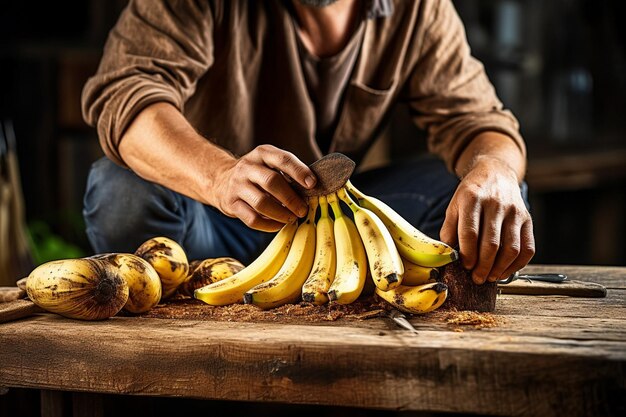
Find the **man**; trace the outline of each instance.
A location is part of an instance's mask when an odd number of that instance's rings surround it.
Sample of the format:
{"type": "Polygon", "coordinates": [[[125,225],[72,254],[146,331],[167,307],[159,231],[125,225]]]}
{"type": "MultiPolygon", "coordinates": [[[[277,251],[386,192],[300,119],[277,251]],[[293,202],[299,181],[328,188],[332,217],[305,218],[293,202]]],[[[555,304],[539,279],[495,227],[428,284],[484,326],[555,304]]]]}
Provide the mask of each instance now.
{"type": "Polygon", "coordinates": [[[388,202],[417,227],[450,243],[459,245],[462,260],[477,284],[505,277],[526,265],[534,253],[532,223],[519,187],[525,170],[525,146],[513,116],[502,108],[480,64],[471,57],[462,26],[450,0],[374,1],[342,0],[191,1],[131,0],[110,34],[97,75],[89,80],[83,93],[83,112],[88,123],[96,126],[107,159],[98,160],[90,173],[84,211],[89,239],[97,252],[132,250],[148,237],[164,234],[182,243],[191,259],[228,255],[248,262],[265,246],[270,232],[306,213],[305,203],[291,188],[289,180],[311,188],[316,180],[307,165],[328,152],[342,152],[359,162],[387,121],[393,103],[406,103],[416,124],[428,132],[428,149],[443,160],[425,159],[354,176],[354,184],[388,202]]]}

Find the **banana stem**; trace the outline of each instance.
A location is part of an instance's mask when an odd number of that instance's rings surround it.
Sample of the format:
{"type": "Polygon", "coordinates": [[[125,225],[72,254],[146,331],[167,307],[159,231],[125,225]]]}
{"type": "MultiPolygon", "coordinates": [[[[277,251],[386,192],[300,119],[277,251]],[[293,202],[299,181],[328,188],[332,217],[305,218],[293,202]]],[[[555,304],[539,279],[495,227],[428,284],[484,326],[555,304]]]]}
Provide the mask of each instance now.
{"type": "Polygon", "coordinates": [[[337,194],[333,193],[326,196],[327,200],[327,201],[331,206],[334,216],[335,220],[343,216],[343,213],[337,199],[337,194]]]}
{"type": "Polygon", "coordinates": [[[317,211],[318,203],[318,198],[316,197],[311,197],[308,199],[309,211],[307,215],[306,222],[310,223],[314,223],[317,211]]]}
{"type": "Polygon", "coordinates": [[[364,194],[360,191],[352,184],[350,180],[348,180],[345,185],[348,191],[349,191],[360,201],[366,198],[366,195],[364,194]]]}
{"type": "Polygon", "coordinates": [[[339,189],[337,192],[338,197],[348,205],[351,210],[355,213],[360,210],[359,206],[356,204],[348,194],[344,188],[339,189]]]}
{"type": "Polygon", "coordinates": [[[320,209],[320,218],[328,218],[328,213],[329,215],[328,208],[328,202],[326,196],[319,196],[318,200],[320,209]]]}

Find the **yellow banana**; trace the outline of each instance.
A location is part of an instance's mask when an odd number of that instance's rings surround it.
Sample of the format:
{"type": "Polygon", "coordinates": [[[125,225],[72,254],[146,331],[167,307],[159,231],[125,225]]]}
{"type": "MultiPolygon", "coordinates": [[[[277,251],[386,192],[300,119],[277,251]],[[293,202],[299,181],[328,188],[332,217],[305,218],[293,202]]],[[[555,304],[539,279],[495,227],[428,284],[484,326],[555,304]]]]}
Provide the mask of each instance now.
{"type": "Polygon", "coordinates": [[[212,258],[206,259],[198,263],[191,262],[195,264],[193,270],[189,274],[185,281],[178,289],[179,293],[189,296],[193,296],[195,290],[205,286],[225,279],[230,277],[244,269],[244,265],[234,258],[226,257],[212,258]]]}
{"type": "Polygon", "coordinates": [[[253,304],[263,309],[273,308],[297,300],[301,295],[302,287],[311,270],[315,254],[316,232],[314,221],[317,207],[317,198],[309,198],[309,212],[305,220],[299,225],[291,248],[283,266],[271,280],[258,285],[247,291],[244,295],[244,303],[253,304]]]}
{"type": "Polygon", "coordinates": [[[162,287],[162,298],[164,299],[172,295],[180,285],[184,282],[187,277],[189,269],[189,264],[185,252],[181,246],[173,240],[166,237],[157,237],[149,239],[145,242],[136,250],[135,255],[144,259],[153,266],[161,279],[162,287]]]}
{"type": "Polygon", "coordinates": [[[333,227],[333,219],[329,216],[327,200],[325,196],[320,196],[318,200],[320,208],[320,217],[316,225],[316,251],[311,272],[304,284],[302,288],[302,300],[319,305],[325,304],[328,300],[327,292],[335,276],[336,263],[335,242],[333,227]]]}
{"type": "Polygon", "coordinates": [[[335,193],[327,196],[328,201],[331,205],[335,218],[334,227],[334,231],[336,246],[337,264],[335,277],[329,289],[328,294],[330,300],[343,304],[349,304],[356,300],[362,292],[366,281],[368,270],[366,252],[356,227],[352,220],[343,214],[335,193]]]}
{"type": "Polygon", "coordinates": [[[359,205],[372,211],[381,219],[391,234],[399,252],[406,259],[416,264],[429,267],[437,267],[445,265],[458,259],[458,252],[448,245],[437,240],[431,238],[420,231],[412,225],[385,203],[373,197],[362,194],[349,180],[345,186],[351,193],[357,197],[359,205]]]}
{"type": "Polygon", "coordinates": [[[133,254],[119,253],[104,254],[96,255],[90,258],[103,260],[112,264],[120,273],[127,283],[129,290],[129,295],[128,300],[124,306],[125,311],[137,314],[147,312],[159,303],[162,293],[162,286],[160,278],[155,269],[145,260],[133,254]]]}
{"type": "Polygon", "coordinates": [[[118,313],[124,306],[128,300],[129,292],[128,286],[117,268],[108,262],[96,259],[68,259],[48,262],[37,267],[30,273],[26,282],[26,290],[29,297],[35,304],[44,309],[70,318],[88,320],[99,320],[111,317],[118,313]]]}
{"type": "Polygon", "coordinates": [[[244,293],[253,287],[272,278],[277,273],[284,263],[290,250],[298,226],[296,221],[283,226],[259,257],[241,271],[230,277],[195,290],[194,297],[210,305],[225,305],[242,302],[244,293]]]}
{"type": "Polygon", "coordinates": [[[439,272],[438,269],[431,267],[424,267],[413,263],[403,258],[404,272],[402,283],[402,285],[415,286],[437,281],[439,276],[439,272]]]}
{"type": "Polygon", "coordinates": [[[430,312],[441,306],[446,299],[448,291],[446,284],[438,282],[414,286],[408,286],[402,285],[389,291],[382,291],[376,288],[376,294],[383,299],[398,309],[404,312],[414,314],[421,314],[430,312]]]}
{"type": "Polygon", "coordinates": [[[371,211],[365,208],[360,207],[353,201],[344,188],[337,191],[337,196],[348,205],[354,214],[354,220],[364,245],[366,251],[370,269],[374,282],[379,289],[386,291],[396,287],[401,283],[404,270],[403,264],[393,239],[389,232],[381,220],[371,211]]]}

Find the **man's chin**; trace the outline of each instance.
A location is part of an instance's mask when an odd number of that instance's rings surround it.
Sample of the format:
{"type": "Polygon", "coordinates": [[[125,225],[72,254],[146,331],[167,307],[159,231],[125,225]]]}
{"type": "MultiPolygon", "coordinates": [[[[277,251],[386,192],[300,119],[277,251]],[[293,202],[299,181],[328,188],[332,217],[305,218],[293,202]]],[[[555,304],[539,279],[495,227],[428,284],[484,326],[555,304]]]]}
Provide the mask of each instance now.
{"type": "Polygon", "coordinates": [[[338,0],[297,0],[304,5],[309,6],[321,8],[321,7],[325,7],[332,4],[336,2],[338,0]]]}

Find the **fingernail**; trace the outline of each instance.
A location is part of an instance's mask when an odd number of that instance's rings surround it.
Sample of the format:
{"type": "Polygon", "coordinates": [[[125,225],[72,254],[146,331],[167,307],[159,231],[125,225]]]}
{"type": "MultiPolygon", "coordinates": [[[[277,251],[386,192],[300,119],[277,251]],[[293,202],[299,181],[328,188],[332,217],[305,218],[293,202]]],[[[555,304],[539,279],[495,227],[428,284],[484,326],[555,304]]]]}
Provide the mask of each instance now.
{"type": "Polygon", "coordinates": [[[316,181],[315,182],[315,178],[311,176],[307,176],[305,179],[305,183],[308,188],[310,188],[314,186],[316,181]]]}
{"type": "Polygon", "coordinates": [[[302,207],[298,209],[298,213],[299,217],[303,217],[308,213],[308,209],[306,207],[302,207]]]}

